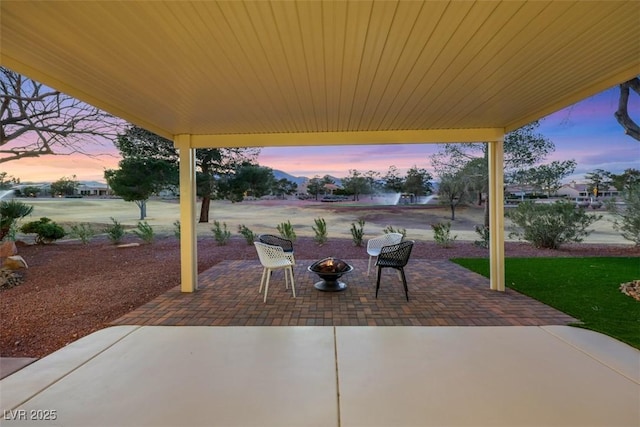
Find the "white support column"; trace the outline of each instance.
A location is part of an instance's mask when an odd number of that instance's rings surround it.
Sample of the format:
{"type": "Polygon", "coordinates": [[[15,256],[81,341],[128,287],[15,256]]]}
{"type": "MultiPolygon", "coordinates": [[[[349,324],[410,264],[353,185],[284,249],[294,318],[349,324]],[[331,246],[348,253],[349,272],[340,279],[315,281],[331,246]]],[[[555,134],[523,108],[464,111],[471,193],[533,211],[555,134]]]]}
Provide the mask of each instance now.
{"type": "Polygon", "coordinates": [[[502,140],[492,141],[488,143],[489,183],[489,211],[490,217],[489,221],[490,231],[490,286],[491,290],[505,291],[505,285],[504,242],[504,145],[502,140]]]}
{"type": "Polygon", "coordinates": [[[181,292],[193,292],[198,289],[197,266],[197,230],[195,221],[196,209],[196,184],[195,161],[195,149],[191,148],[191,135],[181,134],[174,137],[174,145],[179,149],[180,207],[180,245],[181,267],[181,292]]]}

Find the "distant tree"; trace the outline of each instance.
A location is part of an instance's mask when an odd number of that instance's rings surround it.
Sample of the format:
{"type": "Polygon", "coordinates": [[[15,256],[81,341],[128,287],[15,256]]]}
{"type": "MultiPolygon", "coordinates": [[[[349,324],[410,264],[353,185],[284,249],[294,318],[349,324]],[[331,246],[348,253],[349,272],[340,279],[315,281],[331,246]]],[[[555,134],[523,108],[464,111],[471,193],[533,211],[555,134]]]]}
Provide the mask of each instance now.
{"type": "Polygon", "coordinates": [[[40,192],[41,192],[41,188],[36,186],[26,186],[21,189],[21,194],[26,197],[37,197],[40,192]]]}
{"type": "Polygon", "coordinates": [[[51,196],[70,196],[75,194],[75,191],[79,184],[76,178],[76,174],[71,177],[63,177],[56,181],[51,184],[51,196]]]}
{"type": "Polygon", "coordinates": [[[38,157],[43,155],[66,154],[77,152],[86,154],[82,147],[89,142],[102,143],[102,137],[114,137],[123,126],[123,121],[98,109],[45,86],[38,82],[25,77],[4,67],[0,67],[0,147],[1,163],[29,157],[38,157]]]}
{"type": "Polygon", "coordinates": [[[401,177],[399,172],[396,166],[392,164],[389,168],[387,172],[382,179],[383,179],[384,183],[384,189],[390,192],[395,193],[399,193],[403,191],[404,185],[404,178],[401,177]]]}
{"type": "Polygon", "coordinates": [[[630,168],[625,170],[622,174],[611,174],[610,177],[612,184],[618,191],[622,191],[635,185],[640,183],[640,170],[634,168],[630,168]]]}
{"type": "MultiPolygon", "coordinates": [[[[553,142],[537,132],[539,122],[535,121],[505,135],[504,142],[504,167],[506,175],[518,169],[527,168],[540,162],[555,149],[553,142]]],[[[488,145],[484,143],[458,143],[454,144],[444,144],[443,149],[432,156],[431,160],[435,169],[460,170],[468,166],[471,160],[481,159],[482,167],[473,168],[473,173],[482,173],[475,179],[482,184],[481,193],[488,194],[488,145]]],[[[485,227],[489,224],[489,203],[485,203],[485,227]]]]}
{"type": "MultiPolygon", "coordinates": [[[[259,149],[253,148],[214,148],[210,149],[196,149],[196,166],[198,170],[196,177],[196,187],[197,195],[202,198],[199,222],[204,223],[209,222],[210,203],[213,198],[222,197],[218,193],[218,181],[220,177],[233,172],[241,164],[254,162],[259,153],[259,149]]],[[[136,126],[130,126],[124,134],[118,136],[115,144],[124,158],[132,157],[151,158],[168,162],[177,166],[179,161],[179,154],[172,141],[136,126]]]]}
{"type": "Polygon", "coordinates": [[[368,180],[362,173],[355,169],[349,169],[349,176],[342,179],[342,181],[344,190],[349,194],[353,196],[353,201],[358,201],[360,195],[368,189],[368,180]]]}
{"type": "Polygon", "coordinates": [[[290,195],[296,192],[298,187],[296,183],[286,179],[287,178],[281,178],[280,180],[274,181],[273,187],[272,189],[273,193],[282,198],[286,195],[290,195]]]}
{"type": "Polygon", "coordinates": [[[363,174],[367,182],[367,187],[368,185],[367,191],[370,195],[372,200],[374,195],[379,191],[381,186],[379,182],[380,174],[379,172],[370,170],[363,174]]]}
{"type": "Polygon", "coordinates": [[[457,207],[470,199],[471,195],[469,191],[469,186],[470,180],[469,176],[460,171],[458,173],[454,174],[443,173],[440,177],[440,182],[438,192],[440,203],[449,206],[451,213],[451,221],[455,220],[455,212],[457,207]]]}
{"type": "Polygon", "coordinates": [[[0,190],[6,190],[10,189],[13,185],[18,184],[20,183],[20,179],[9,175],[8,174],[7,172],[0,172],[0,190]]]}
{"type": "Polygon", "coordinates": [[[625,133],[636,140],[640,141],[640,126],[628,115],[628,102],[631,89],[637,94],[640,95],[640,78],[636,77],[619,85],[620,91],[618,109],[614,115],[625,131],[625,133]]]}
{"type": "Polygon", "coordinates": [[[119,169],[105,171],[104,175],[107,182],[115,194],[121,197],[126,201],[133,202],[140,208],[140,221],[146,218],[146,210],[147,202],[150,196],[169,185],[175,185],[178,181],[178,168],[173,164],[166,161],[151,158],[129,157],[119,161],[119,169]]]}
{"type": "Polygon", "coordinates": [[[425,169],[414,166],[408,170],[404,185],[405,192],[415,194],[416,196],[429,195],[432,191],[432,183],[431,185],[432,175],[425,169]]]}
{"type": "Polygon", "coordinates": [[[528,177],[528,180],[533,187],[549,196],[553,194],[562,186],[561,181],[575,171],[576,165],[575,160],[568,160],[566,161],[554,161],[549,164],[543,164],[539,166],[528,169],[525,172],[528,177]]]}
{"type": "Polygon", "coordinates": [[[273,187],[275,181],[272,169],[252,164],[244,164],[236,169],[233,174],[228,174],[220,185],[220,190],[225,197],[235,202],[243,200],[245,196],[261,197],[270,193],[273,187]]]}
{"type": "Polygon", "coordinates": [[[315,200],[318,200],[318,196],[322,188],[321,180],[319,175],[317,175],[313,178],[311,178],[307,184],[307,193],[313,195],[315,198],[315,200]]]}
{"type": "Polygon", "coordinates": [[[317,175],[309,181],[307,185],[307,193],[313,195],[317,201],[320,193],[324,193],[325,189],[325,185],[330,184],[334,184],[335,182],[329,175],[325,175],[321,179],[319,175],[317,175]]]}
{"type": "Polygon", "coordinates": [[[597,197],[604,191],[608,190],[612,183],[611,177],[611,173],[602,169],[597,169],[592,172],[585,174],[585,178],[587,182],[588,186],[588,191],[596,197],[597,197]]]}

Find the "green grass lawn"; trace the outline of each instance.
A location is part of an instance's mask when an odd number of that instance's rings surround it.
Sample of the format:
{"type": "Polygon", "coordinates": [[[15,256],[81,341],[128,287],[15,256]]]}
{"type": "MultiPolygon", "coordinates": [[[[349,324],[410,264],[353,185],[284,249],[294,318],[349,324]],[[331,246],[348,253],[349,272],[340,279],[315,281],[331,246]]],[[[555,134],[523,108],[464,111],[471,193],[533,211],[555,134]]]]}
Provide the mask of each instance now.
{"type": "MultiPolygon", "coordinates": [[[[606,334],[640,349],[640,302],[620,292],[619,285],[640,278],[640,259],[628,257],[587,257],[583,258],[506,258],[506,286],[566,313],[580,320],[580,326],[606,334]]],[[[452,261],[462,266],[489,278],[489,259],[464,259],[452,259],[452,261]]]]}

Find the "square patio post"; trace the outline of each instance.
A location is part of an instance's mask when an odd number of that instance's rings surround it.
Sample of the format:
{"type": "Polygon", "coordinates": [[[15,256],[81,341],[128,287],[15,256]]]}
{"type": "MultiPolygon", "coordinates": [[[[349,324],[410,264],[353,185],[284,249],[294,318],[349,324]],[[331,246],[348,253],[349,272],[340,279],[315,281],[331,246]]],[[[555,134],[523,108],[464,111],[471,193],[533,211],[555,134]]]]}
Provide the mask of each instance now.
{"type": "Polygon", "coordinates": [[[195,149],[191,148],[191,135],[182,134],[174,136],[174,144],[179,151],[180,207],[180,246],[181,268],[181,292],[193,292],[198,289],[197,266],[197,231],[195,222],[196,208],[196,184],[195,161],[195,149]]]}
{"type": "Polygon", "coordinates": [[[490,287],[492,290],[505,291],[504,243],[504,145],[503,140],[497,140],[488,142],[489,196],[489,209],[490,217],[489,221],[490,231],[490,287]]]}

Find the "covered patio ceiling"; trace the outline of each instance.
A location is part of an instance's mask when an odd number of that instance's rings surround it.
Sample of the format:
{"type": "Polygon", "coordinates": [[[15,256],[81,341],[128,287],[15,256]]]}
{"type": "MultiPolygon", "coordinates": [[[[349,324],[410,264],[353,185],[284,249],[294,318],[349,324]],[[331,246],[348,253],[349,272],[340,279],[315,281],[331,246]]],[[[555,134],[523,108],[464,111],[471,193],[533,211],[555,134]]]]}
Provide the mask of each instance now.
{"type": "Polygon", "coordinates": [[[1,6],[1,64],[166,137],[182,134],[194,135],[192,146],[294,145],[316,144],[430,142],[453,140],[489,140],[640,74],[640,1],[487,1],[483,2],[415,1],[287,1],[157,1],[2,1],[1,6]]]}
{"type": "Polygon", "coordinates": [[[488,141],[490,230],[491,288],[504,291],[503,135],[510,131],[640,74],[640,2],[634,1],[246,1],[1,1],[0,6],[1,32],[0,64],[175,141],[180,153],[182,291],[191,292],[197,289],[197,240],[195,223],[195,149],[208,147],[451,142],[488,141]]]}

